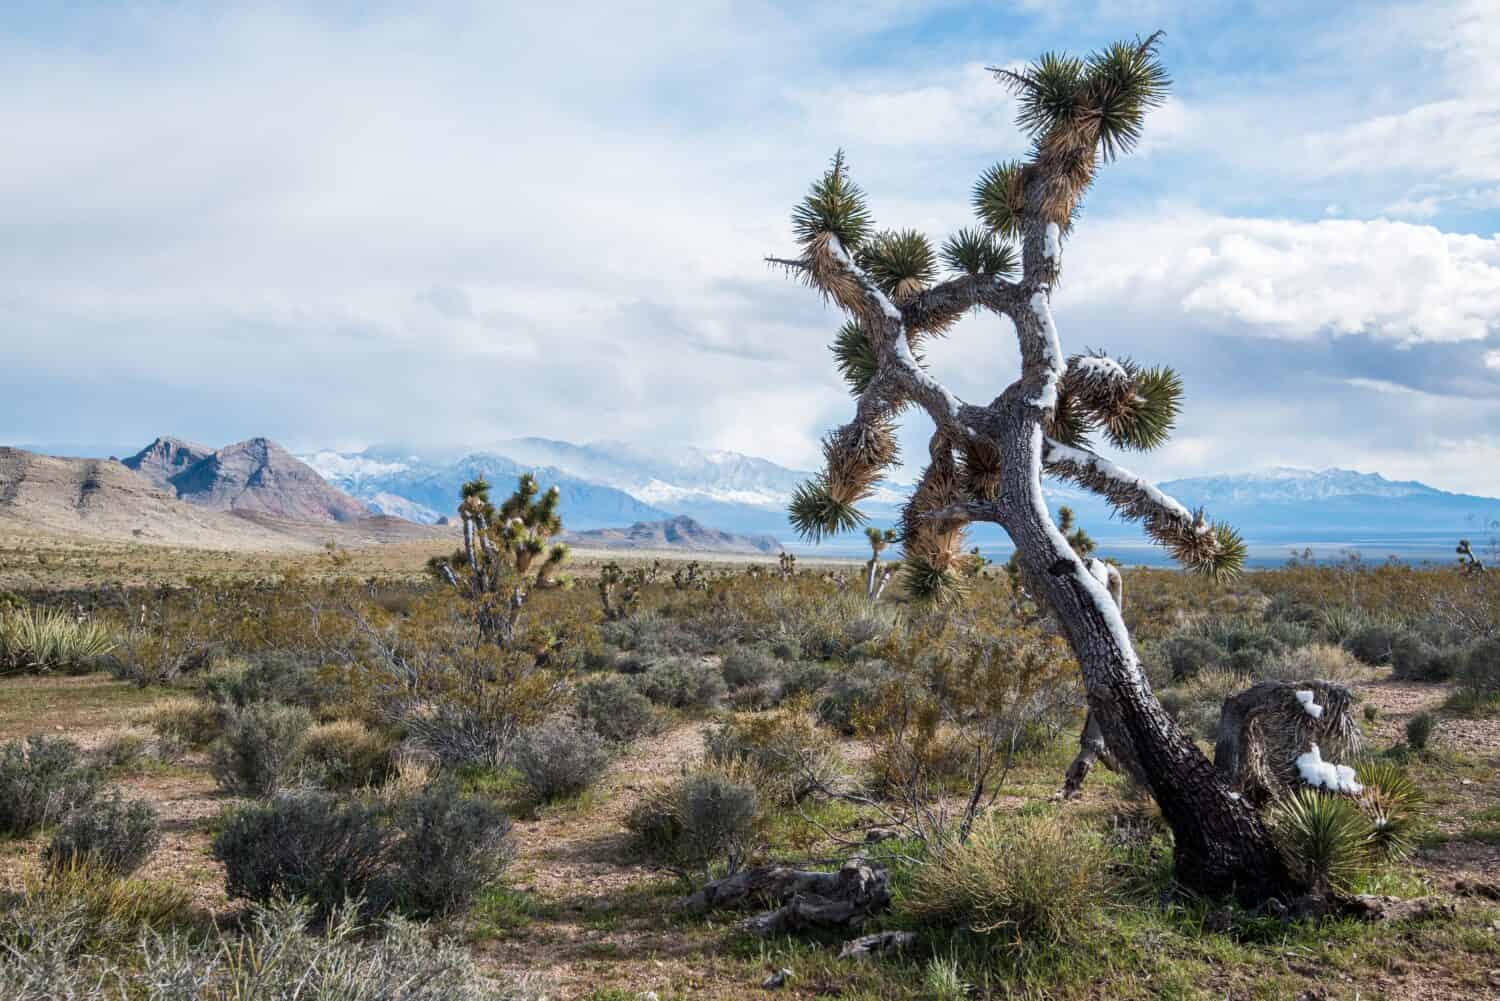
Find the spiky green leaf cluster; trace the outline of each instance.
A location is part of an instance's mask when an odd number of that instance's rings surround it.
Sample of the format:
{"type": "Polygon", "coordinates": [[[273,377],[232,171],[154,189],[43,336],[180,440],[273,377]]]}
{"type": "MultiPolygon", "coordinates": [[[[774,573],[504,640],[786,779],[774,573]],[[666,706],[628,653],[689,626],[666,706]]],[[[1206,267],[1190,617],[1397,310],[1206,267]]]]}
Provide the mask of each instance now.
{"type": "Polygon", "coordinates": [[[819,474],[797,486],[789,506],[789,521],[801,537],[808,541],[815,543],[827,537],[858,528],[867,518],[852,504],[839,502],[830,493],[825,474],[819,474]]]}
{"type": "Polygon", "coordinates": [[[1156,448],[1168,441],[1180,409],[1184,389],[1180,377],[1169,367],[1136,368],[1132,365],[1127,368],[1134,378],[1136,389],[1134,404],[1126,413],[1117,418],[1103,422],[1103,428],[1110,442],[1117,447],[1144,451],[1156,448]]]}
{"type": "Polygon", "coordinates": [[[863,393],[878,370],[878,358],[863,327],[857,321],[851,320],[843,324],[830,348],[835,358],[837,368],[855,396],[863,393]]]}
{"type": "Polygon", "coordinates": [[[805,248],[826,233],[834,234],[851,254],[861,248],[869,237],[873,225],[863,191],[849,179],[842,149],[836,155],[829,169],[811,188],[808,194],[794,211],[792,219],[795,235],[805,248]]]}
{"type": "Polygon", "coordinates": [[[1208,530],[1213,534],[1215,544],[1212,548],[1212,554],[1199,557],[1178,555],[1179,561],[1192,572],[1221,582],[1234,579],[1243,572],[1247,555],[1247,546],[1238,532],[1227,524],[1213,523],[1208,530]]]}
{"type": "Polygon", "coordinates": [[[1019,100],[1017,123],[1040,144],[1047,136],[1061,131],[1090,136],[1095,140],[1106,163],[1130,151],[1139,143],[1146,113],[1164,102],[1171,84],[1156,52],[1161,36],[1160,31],[1143,40],[1116,43],[1090,55],[1086,61],[1065,54],[1049,53],[1020,71],[997,70],[997,75],[1017,93],[1019,100]]]}
{"type": "Polygon", "coordinates": [[[917,554],[907,553],[902,558],[899,575],[902,587],[914,601],[939,605],[949,605],[961,603],[971,590],[971,581],[955,567],[938,567],[917,554]]]}
{"type": "Polygon", "coordinates": [[[899,302],[931,285],[938,272],[936,256],[927,238],[915,230],[908,229],[896,231],[889,230],[881,232],[864,244],[858,255],[858,263],[885,294],[899,302]]]}
{"type": "Polygon", "coordinates": [[[1018,269],[1018,261],[1013,247],[996,239],[992,234],[974,228],[964,227],[948,238],[942,249],[942,261],[950,270],[973,276],[988,276],[1013,277],[1018,269]]]}
{"type": "Polygon", "coordinates": [[[1371,868],[1370,825],[1353,801],[1345,797],[1323,793],[1305,786],[1279,800],[1272,806],[1268,817],[1273,834],[1291,869],[1311,885],[1328,887],[1341,894],[1351,893],[1371,868]]]}
{"type": "Polygon", "coordinates": [[[1050,437],[1062,443],[1076,448],[1090,448],[1089,434],[1094,430],[1094,425],[1078,397],[1064,387],[1060,387],[1057,404],[1049,430],[1050,437]]]}
{"type": "Polygon", "coordinates": [[[972,202],[976,215],[991,232],[1002,238],[1014,238],[1020,235],[1023,206],[1017,201],[1020,190],[1019,179],[1023,167],[1017,160],[992,165],[981,174],[973,189],[972,202]]]}
{"type": "Polygon", "coordinates": [[[1117,42],[1090,56],[1088,64],[1088,114],[1096,120],[1101,153],[1106,163],[1131,151],[1140,141],[1146,112],[1164,103],[1171,83],[1156,53],[1159,32],[1141,42],[1117,42]]]}
{"type": "Polygon", "coordinates": [[[1372,825],[1371,847],[1378,857],[1387,860],[1399,860],[1411,852],[1422,821],[1424,797],[1420,789],[1399,764],[1386,757],[1368,757],[1356,763],[1357,776],[1364,789],[1359,801],[1360,808],[1372,825]]]}

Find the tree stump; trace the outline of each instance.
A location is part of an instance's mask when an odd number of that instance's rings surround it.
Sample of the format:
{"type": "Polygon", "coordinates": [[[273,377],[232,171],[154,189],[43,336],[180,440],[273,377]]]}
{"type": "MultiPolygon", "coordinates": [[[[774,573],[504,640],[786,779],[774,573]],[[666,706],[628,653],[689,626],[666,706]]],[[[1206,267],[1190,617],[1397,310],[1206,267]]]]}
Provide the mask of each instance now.
{"type": "Polygon", "coordinates": [[[1303,784],[1295,759],[1316,744],[1327,761],[1345,761],[1359,753],[1362,745],[1361,733],[1351,713],[1354,698],[1345,686],[1325,681],[1285,682],[1263,681],[1226,700],[1222,708],[1214,764],[1219,777],[1251,804],[1258,806],[1303,784]],[[1298,697],[1298,692],[1313,692],[1310,706],[1298,697]]]}
{"type": "Polygon", "coordinates": [[[800,870],[784,866],[755,867],[711,882],[694,893],[675,902],[672,909],[702,914],[716,909],[771,908],[744,921],[744,928],[762,936],[808,929],[850,929],[860,927],[869,916],[889,906],[888,871],[860,859],[852,859],[833,873],[800,870]]]}

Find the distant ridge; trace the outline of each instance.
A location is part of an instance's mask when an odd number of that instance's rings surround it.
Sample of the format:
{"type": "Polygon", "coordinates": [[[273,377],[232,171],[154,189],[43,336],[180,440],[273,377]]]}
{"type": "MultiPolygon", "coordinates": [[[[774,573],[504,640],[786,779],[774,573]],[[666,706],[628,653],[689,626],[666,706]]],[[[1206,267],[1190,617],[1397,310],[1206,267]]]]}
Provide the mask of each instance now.
{"type": "Polygon", "coordinates": [[[780,543],[770,535],[741,535],[706,527],[686,515],[661,521],[636,523],[626,528],[610,528],[568,533],[564,537],[566,542],[584,548],[679,551],[712,553],[774,553],[780,550],[780,543]]]}
{"type": "Polygon", "coordinates": [[[372,515],[368,506],[329,484],[312,468],[269,439],[257,437],[215,450],[176,438],[159,437],[144,449],[120,462],[181,499],[212,510],[259,513],[290,520],[352,522],[372,515]]]}

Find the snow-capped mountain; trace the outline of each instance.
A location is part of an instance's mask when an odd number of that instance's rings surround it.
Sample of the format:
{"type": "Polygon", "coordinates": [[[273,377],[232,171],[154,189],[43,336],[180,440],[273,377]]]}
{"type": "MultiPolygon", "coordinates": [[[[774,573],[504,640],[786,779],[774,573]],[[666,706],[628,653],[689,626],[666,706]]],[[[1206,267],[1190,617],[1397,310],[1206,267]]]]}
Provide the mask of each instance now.
{"type": "Polygon", "coordinates": [[[1210,505],[1218,503],[1276,503],[1324,501],[1335,498],[1353,496],[1393,498],[1442,496],[1443,492],[1415,481],[1391,481],[1378,474],[1334,468],[1315,470],[1286,467],[1277,468],[1237,475],[1185,478],[1161,485],[1170,492],[1189,495],[1195,500],[1183,502],[1210,505]]]}
{"type": "MultiPolygon", "coordinates": [[[[521,437],[466,456],[423,455],[420,450],[383,446],[354,453],[324,451],[302,457],[332,483],[382,512],[428,523],[452,512],[461,483],[482,474],[504,490],[521,471],[535,471],[544,483],[561,488],[565,522],[570,529],[619,528],[683,516],[728,532],[771,535],[794,542],[786,517],[787,502],[795,488],[812,474],[739,453],[666,446],[646,446],[604,441],[581,444],[521,437]]],[[[1180,479],[1160,484],[1166,492],[1282,552],[1285,544],[1316,540],[1327,542],[1421,537],[1436,540],[1467,534],[1482,535],[1500,520],[1500,500],[1445,492],[1417,482],[1389,480],[1377,474],[1338,469],[1313,470],[1278,468],[1259,472],[1180,479]]],[[[1082,524],[1100,541],[1140,542],[1140,527],[1120,521],[1101,500],[1066,484],[1047,483],[1050,506],[1072,505],[1082,524]]],[[[891,482],[861,508],[876,525],[893,525],[910,486],[891,482]]],[[[993,526],[975,526],[971,541],[984,547],[1005,546],[1004,532],[993,526]]],[[[831,546],[856,551],[862,543],[856,534],[831,546]]]]}
{"type": "MultiPolygon", "coordinates": [[[[355,453],[322,450],[302,457],[330,481],[380,511],[430,523],[451,512],[461,483],[481,473],[501,487],[525,470],[534,470],[545,485],[557,484],[562,492],[565,523],[573,529],[620,527],[682,516],[730,532],[788,537],[786,508],[794,489],[812,474],[736,452],[609,442],[579,444],[532,437],[501,442],[486,450],[459,457],[425,457],[400,446],[379,446],[355,453]]],[[[892,522],[905,494],[902,484],[883,485],[867,506],[867,514],[884,525],[892,522]]]]}

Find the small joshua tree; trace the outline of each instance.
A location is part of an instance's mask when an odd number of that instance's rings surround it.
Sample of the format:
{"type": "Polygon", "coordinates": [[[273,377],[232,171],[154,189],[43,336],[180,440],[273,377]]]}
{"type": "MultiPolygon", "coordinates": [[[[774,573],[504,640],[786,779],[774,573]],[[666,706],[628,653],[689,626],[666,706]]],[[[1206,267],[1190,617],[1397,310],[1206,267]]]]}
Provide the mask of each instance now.
{"type": "Polygon", "coordinates": [[[463,484],[458,512],[463,530],[463,548],[448,558],[433,558],[428,567],[472,603],[482,638],[503,645],[512,640],[531,587],[551,587],[555,571],[567,559],[568,546],[548,541],[563,530],[558,510],[559,492],[555,486],[541,494],[535,477],[529,473],[520,475],[516,490],[498,509],[490,502],[490,483],[480,478],[463,484]]]}
{"type": "Polygon", "coordinates": [[[1468,573],[1482,573],[1485,569],[1483,564],[1474,553],[1470,542],[1466,539],[1461,539],[1456,549],[1461,569],[1468,573]]]}
{"type": "Polygon", "coordinates": [[[898,538],[892,529],[880,529],[869,525],[864,532],[871,547],[872,555],[866,566],[865,582],[867,599],[872,602],[878,601],[895,570],[890,565],[882,565],[880,558],[883,551],[898,538]]]}
{"type": "Polygon", "coordinates": [[[903,585],[914,597],[953,601],[963,596],[964,526],[977,520],[998,523],[1012,536],[1025,577],[1058,620],[1082,669],[1089,705],[1113,757],[1152,792],[1174,834],[1177,878],[1190,889],[1257,902],[1299,891],[1262,819],[1215,775],[1214,767],[1155,700],[1107,582],[1100,580],[1051,519],[1041,486],[1043,472],[1097,493],[1189,568],[1220,578],[1240,571],[1246,548],[1232,528],[1209,521],[1098,454],[1095,438],[1117,448],[1147,450],[1165,443],[1178,415],[1182,386],[1175,372],[1094,353],[1065,356],[1050,307],[1078,204],[1102,165],[1133,149],[1142,134],[1146,112],[1164,102],[1169,83],[1152,37],[1114,44],[1085,58],[1053,53],[1020,70],[993,71],[1019,96],[1019,125],[1033,140],[1027,161],[997,164],[979,176],[973,199],[980,226],[958,230],[937,250],[916,230],[876,230],[863,193],[852,181],[841,152],[792,215],[799,256],[773,259],[840,307],[848,316],[831,349],[857,401],[854,419],[825,437],[824,471],[796,491],[789,511],[793,526],[810,541],[857,527],[865,520],[858,507],[898,457],[894,428],[899,413],[915,406],[935,424],[925,468],[902,514],[903,585]],[[990,403],[968,405],[924,368],[920,348],[972,309],[1009,319],[1022,349],[1020,376],[990,403]]]}
{"type": "Polygon", "coordinates": [[[780,576],[784,579],[788,579],[795,575],[796,567],[796,556],[783,550],[779,555],[778,559],[780,576]]]}
{"type": "Polygon", "coordinates": [[[628,617],[633,611],[639,599],[640,591],[647,579],[647,571],[641,568],[625,571],[616,563],[612,561],[602,566],[597,586],[606,621],[617,621],[628,617]]]}

